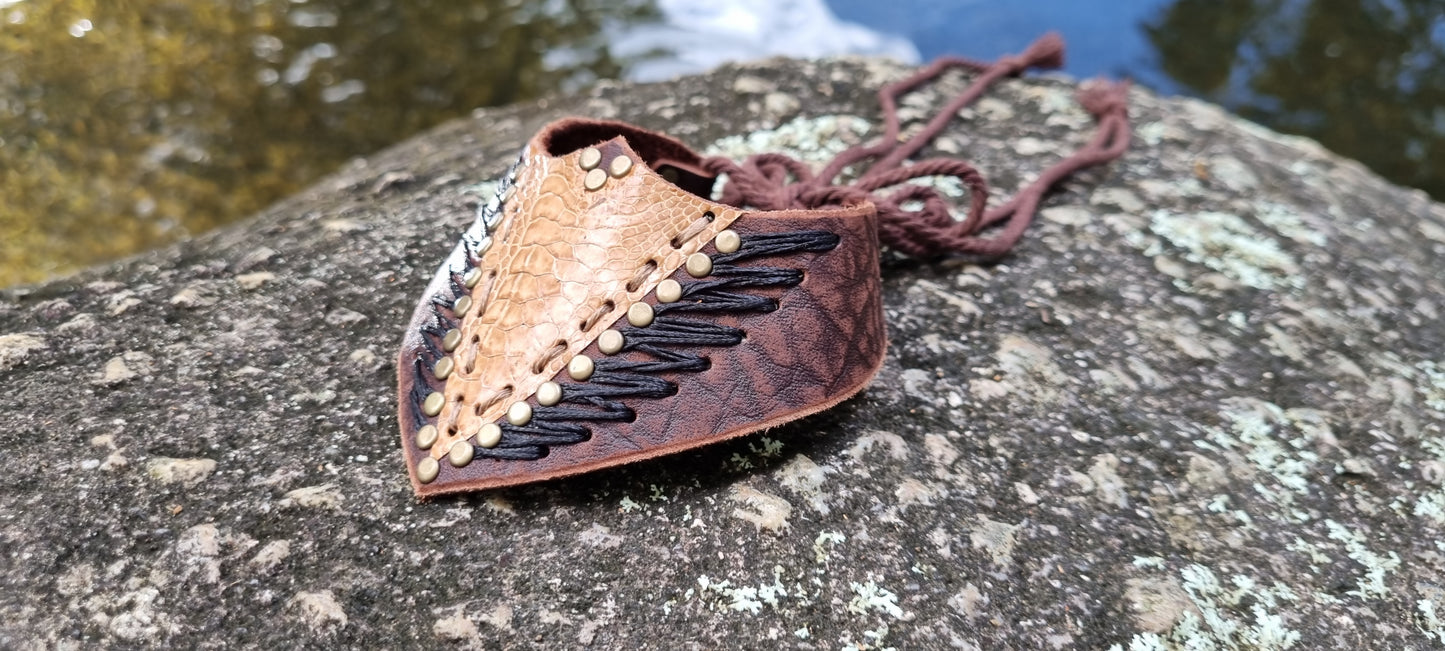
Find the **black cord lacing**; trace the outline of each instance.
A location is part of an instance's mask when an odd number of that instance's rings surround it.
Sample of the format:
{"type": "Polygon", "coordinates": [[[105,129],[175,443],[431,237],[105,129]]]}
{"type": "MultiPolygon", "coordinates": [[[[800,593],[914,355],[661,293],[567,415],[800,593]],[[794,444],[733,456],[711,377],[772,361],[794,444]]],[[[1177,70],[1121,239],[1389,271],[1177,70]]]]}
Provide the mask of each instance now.
{"type": "MultiPolygon", "coordinates": [[[[623,327],[624,346],[619,353],[640,353],[641,359],[602,358],[596,361],[594,373],[586,382],[564,383],[561,404],[535,408],[530,422],[521,426],[501,422],[502,437],[494,448],[474,447],[475,457],[508,460],[534,460],[546,456],[551,446],[573,444],[591,439],[591,431],[584,422],[633,422],[637,413],[622,400],[659,399],[677,394],[677,384],[658,375],[666,373],[697,372],[710,369],[710,359],[690,349],[734,346],[746,339],[743,330],[734,327],[683,318],[687,315],[710,313],[766,313],[778,309],[776,300],[743,291],[790,287],[801,283],[804,274],[798,269],[740,265],[751,260],[810,252],[826,252],[836,247],[840,237],[826,230],[744,235],[738,252],[713,255],[713,270],[708,278],[682,284],[682,297],[678,302],[655,305],[655,320],[645,328],[623,327]]],[[[442,313],[451,309],[450,301],[434,300],[437,321],[424,329],[423,347],[415,363],[416,381],[408,398],[419,427],[426,423],[420,404],[432,390],[426,378],[429,369],[443,354],[434,343],[456,324],[442,313]]],[[[460,296],[464,291],[454,277],[451,283],[454,296],[460,296]]]]}

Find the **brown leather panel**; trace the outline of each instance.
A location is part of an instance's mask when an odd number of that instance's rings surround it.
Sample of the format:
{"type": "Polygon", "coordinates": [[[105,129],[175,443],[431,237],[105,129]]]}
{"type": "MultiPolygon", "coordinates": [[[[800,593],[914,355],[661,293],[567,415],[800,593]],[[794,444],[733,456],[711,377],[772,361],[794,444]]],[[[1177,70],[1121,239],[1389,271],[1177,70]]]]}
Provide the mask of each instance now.
{"type": "MultiPolygon", "coordinates": [[[[779,309],[767,314],[687,316],[743,328],[748,337],[740,346],[697,349],[713,361],[709,371],[662,375],[678,384],[679,392],[670,398],[627,401],[638,415],[633,423],[585,423],[594,433],[586,443],[553,446],[547,456],[531,462],[478,459],[459,469],[443,461],[439,477],[430,484],[412,483],[419,497],[543,480],[636,461],[766,429],[829,408],[864,388],[882,365],[886,343],[880,289],[876,212],[869,204],[830,211],[787,211],[750,213],[732,226],[742,234],[824,229],[842,236],[834,251],[755,260],[748,265],[800,268],[807,274],[801,285],[778,292],[779,309]]],[[[409,467],[427,453],[403,437],[409,467]]],[[[565,386],[574,382],[563,372],[552,378],[565,386]]],[[[594,343],[582,352],[595,358],[602,358],[594,343]]],[[[671,275],[682,283],[693,280],[682,271],[671,275]]],[[[651,293],[644,300],[656,304],[651,293]]],[[[715,252],[710,243],[703,251],[715,252]]]]}
{"type": "Polygon", "coordinates": [[[620,135],[600,144],[587,139],[607,132],[616,125],[573,120],[542,132],[529,144],[513,198],[508,201],[482,266],[490,277],[472,290],[474,306],[461,322],[462,344],[452,354],[457,368],[445,382],[446,405],[435,421],[441,435],[429,453],[440,460],[455,442],[473,436],[485,424],[500,419],[512,403],[528,397],[652,289],[741,214],[739,210],[706,200],[666,181],[646,164],[660,154],[678,155],[671,140],[631,133],[634,142],[651,156],[640,155],[620,135]],[[547,151],[559,143],[594,145],[603,153],[598,169],[607,170],[615,157],[626,156],[635,161],[631,170],[621,178],[608,175],[602,189],[586,190],[578,150],[555,157],[547,151]],[[705,229],[675,249],[669,242],[708,213],[714,216],[705,229]],[[627,285],[650,260],[656,268],[630,292],[627,285]],[[590,319],[602,305],[613,306],[598,319],[590,319]],[[561,354],[547,355],[558,346],[563,347],[561,354]]]}

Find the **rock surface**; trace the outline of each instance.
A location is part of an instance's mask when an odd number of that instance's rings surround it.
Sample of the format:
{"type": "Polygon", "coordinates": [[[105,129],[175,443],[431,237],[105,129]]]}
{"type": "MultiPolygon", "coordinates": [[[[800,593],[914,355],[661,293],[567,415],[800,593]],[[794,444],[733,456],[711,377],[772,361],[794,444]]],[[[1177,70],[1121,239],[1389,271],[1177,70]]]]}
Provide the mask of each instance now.
{"type": "MultiPolygon", "coordinates": [[[[892,346],[884,372],[863,395],[815,419],[691,454],[552,483],[424,503],[412,499],[395,439],[392,356],[413,301],[494,178],[538,126],[565,113],[627,119],[733,155],[780,147],[816,159],[871,133],[874,87],[905,72],[892,64],[846,59],[821,63],[769,62],[654,86],[603,84],[588,95],[477,113],[355,164],[247,223],[117,265],[0,297],[0,648],[107,646],[761,648],[1419,648],[1445,645],[1445,342],[1444,209],[1303,141],[1273,134],[1197,102],[1133,93],[1137,143],[1122,162],[1075,177],[1056,192],[1016,253],[997,266],[888,261],[884,280],[892,346]]],[[[1063,79],[1011,80],[960,118],[933,149],[968,156],[1005,192],[1086,137],[1089,121],[1063,79]]],[[[955,77],[904,102],[905,118],[922,119],[963,81],[955,77]]]]}

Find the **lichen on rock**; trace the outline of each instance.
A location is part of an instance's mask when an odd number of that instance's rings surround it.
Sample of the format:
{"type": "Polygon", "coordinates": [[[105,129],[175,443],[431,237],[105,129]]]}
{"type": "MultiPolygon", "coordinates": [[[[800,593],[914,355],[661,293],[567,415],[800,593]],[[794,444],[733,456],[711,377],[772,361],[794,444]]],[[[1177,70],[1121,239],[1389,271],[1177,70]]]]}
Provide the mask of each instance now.
{"type": "MultiPolygon", "coordinates": [[[[1064,181],[1013,254],[996,264],[884,259],[889,355],[872,386],[840,407],[763,434],[629,467],[479,495],[415,502],[397,451],[392,353],[417,293],[522,143],[547,120],[576,113],[625,118],[733,156],[779,147],[816,163],[877,133],[872,91],[906,71],[883,61],[848,60],[755,63],[657,85],[602,84],[586,95],[480,112],[356,163],[242,225],[47,285],[0,293],[0,493],[8,498],[0,533],[10,563],[1,565],[0,645],[193,646],[211,643],[220,629],[234,646],[415,646],[418,640],[495,647],[777,648],[798,647],[1189,649],[1423,648],[1445,643],[1445,326],[1441,326],[1445,209],[1304,141],[1269,133],[1197,102],[1133,90],[1130,108],[1140,136],[1123,159],[1064,181]]],[[[1086,135],[1071,83],[1054,77],[1007,80],[920,155],[962,155],[988,174],[1001,198],[1086,135]]],[[[905,104],[916,121],[965,81],[952,74],[905,104]]]]}

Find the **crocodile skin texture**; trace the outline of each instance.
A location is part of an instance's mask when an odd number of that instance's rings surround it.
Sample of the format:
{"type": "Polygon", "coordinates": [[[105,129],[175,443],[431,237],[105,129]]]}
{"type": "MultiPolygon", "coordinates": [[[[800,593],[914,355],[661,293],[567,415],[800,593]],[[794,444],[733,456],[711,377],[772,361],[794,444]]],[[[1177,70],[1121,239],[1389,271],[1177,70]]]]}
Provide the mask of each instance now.
{"type": "MultiPolygon", "coordinates": [[[[712,361],[708,371],[660,374],[679,386],[676,394],[668,398],[634,400],[628,404],[638,415],[633,422],[586,423],[593,433],[587,442],[553,447],[542,459],[526,461],[478,459],[459,469],[442,462],[439,478],[429,483],[412,482],[417,494],[422,497],[538,481],[636,461],[766,429],[827,409],[863,389],[882,365],[886,343],[881,297],[876,214],[871,204],[835,210],[756,212],[746,214],[731,227],[742,234],[826,230],[842,237],[834,250],[759,261],[755,264],[804,270],[804,281],[795,287],[764,291],[779,301],[775,312],[694,317],[743,329],[747,340],[736,346],[697,349],[712,361]]],[[[409,465],[427,453],[404,437],[409,465]]],[[[603,355],[591,341],[582,352],[598,360],[603,355]]],[[[550,378],[566,387],[574,382],[564,371],[550,378]]],[[[683,283],[692,279],[679,270],[670,275],[683,283]]],[[[656,297],[650,293],[642,299],[655,305],[656,297]]],[[[643,353],[620,354],[644,359],[643,353]]],[[[711,243],[702,251],[714,253],[711,243]]]]}
{"type": "MultiPolygon", "coordinates": [[[[491,202],[432,280],[413,315],[397,364],[402,445],[416,494],[427,496],[537,481],[643,459],[773,427],[828,408],[862,389],[881,365],[886,344],[880,294],[877,215],[871,204],[822,210],[744,211],[705,200],[715,179],[702,169],[698,155],[673,139],[615,122],[568,120],[550,125],[528,143],[505,202],[491,202]],[[691,352],[709,357],[708,370],[657,373],[679,389],[672,397],[626,399],[637,418],[630,422],[584,422],[592,434],[585,441],[549,446],[540,459],[467,458],[454,465],[447,455],[455,446],[470,446],[485,424],[504,421],[509,408],[520,401],[538,409],[535,392],[544,381],[576,385],[565,367],[578,354],[603,359],[595,339],[609,327],[627,328],[627,309],[639,301],[657,305],[654,289],[663,279],[693,280],[681,267],[691,253],[717,254],[712,240],[727,227],[744,235],[824,230],[840,236],[837,247],[824,252],[799,252],[742,263],[805,272],[799,285],[750,290],[778,301],[775,311],[691,315],[696,319],[743,329],[747,337],[739,345],[703,347],[691,352]],[[633,163],[590,191],[581,159],[588,146],[601,152],[596,169],[611,170],[614,159],[625,156],[633,163]],[[432,366],[439,357],[448,357],[455,367],[443,381],[433,377],[432,366]],[[443,398],[440,414],[425,416],[421,400],[436,392],[443,398]],[[424,449],[415,438],[424,424],[437,427],[437,440],[424,449]],[[459,346],[444,352],[442,331],[454,327],[460,331],[459,346]],[[460,279],[474,265],[482,272],[474,287],[465,290],[460,279]],[[450,307],[459,294],[474,304],[461,316],[450,307]],[[422,480],[418,466],[429,465],[437,474],[422,480]]],[[[645,361],[646,353],[631,351],[615,357],[645,361]]]]}
{"type": "Polygon", "coordinates": [[[593,145],[602,153],[598,170],[610,170],[614,159],[625,155],[633,161],[631,169],[620,177],[608,174],[600,190],[586,190],[579,150],[554,157],[548,150],[556,128],[540,134],[528,145],[514,196],[508,200],[482,265],[486,279],[472,290],[473,307],[461,321],[462,343],[453,353],[456,370],[447,378],[443,392],[446,403],[436,422],[440,437],[429,453],[440,460],[455,442],[474,436],[484,424],[500,419],[514,402],[526,399],[658,284],[679,269],[688,255],[695,253],[739,216],[740,210],[708,201],[667,182],[620,136],[593,145]],[[696,235],[674,247],[674,238],[702,219],[706,225],[696,235]]]}

